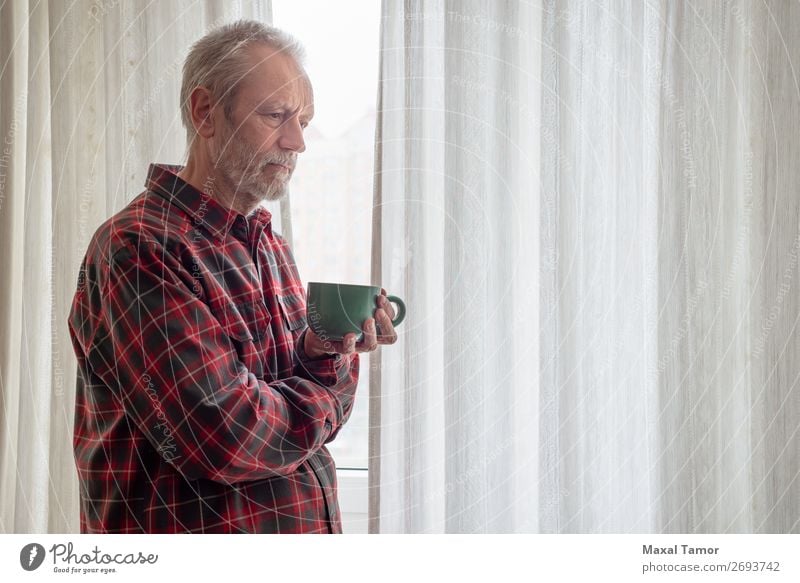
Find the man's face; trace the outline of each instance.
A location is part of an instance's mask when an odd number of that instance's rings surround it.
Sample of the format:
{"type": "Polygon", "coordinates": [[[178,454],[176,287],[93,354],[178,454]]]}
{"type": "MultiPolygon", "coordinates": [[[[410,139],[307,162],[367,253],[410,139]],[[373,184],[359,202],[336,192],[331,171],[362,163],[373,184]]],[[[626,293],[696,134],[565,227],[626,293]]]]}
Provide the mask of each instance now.
{"type": "Polygon", "coordinates": [[[295,169],[298,154],[305,150],[303,131],[313,115],[313,97],[310,84],[305,74],[289,56],[262,45],[252,46],[248,51],[252,69],[240,83],[229,119],[221,115],[217,117],[215,134],[211,146],[211,162],[215,165],[217,174],[233,192],[236,198],[241,197],[254,204],[267,200],[277,200],[286,194],[289,180],[295,169]]]}

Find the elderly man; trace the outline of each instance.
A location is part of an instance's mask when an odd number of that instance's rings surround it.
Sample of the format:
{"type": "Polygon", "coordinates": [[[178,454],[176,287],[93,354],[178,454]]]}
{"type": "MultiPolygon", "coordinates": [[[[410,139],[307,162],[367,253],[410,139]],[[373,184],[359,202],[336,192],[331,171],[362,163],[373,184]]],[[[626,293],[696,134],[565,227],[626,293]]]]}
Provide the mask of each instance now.
{"type": "Polygon", "coordinates": [[[381,294],[373,317],[364,323],[361,342],[351,333],[340,342],[323,341],[307,327],[304,291],[289,247],[271,227],[270,214],[260,203],[282,197],[304,146],[303,131],[314,113],[311,86],[302,66],[302,48],[287,34],[256,22],[241,21],[213,31],[193,46],[184,65],[181,105],[190,148],[186,167],[151,164],[144,191],[97,230],[85,255],[69,319],[70,332],[79,363],[73,447],[81,486],[81,532],[126,533],[341,533],[335,466],[325,445],[335,438],[353,408],[360,353],[395,341],[392,307],[381,294]]]}

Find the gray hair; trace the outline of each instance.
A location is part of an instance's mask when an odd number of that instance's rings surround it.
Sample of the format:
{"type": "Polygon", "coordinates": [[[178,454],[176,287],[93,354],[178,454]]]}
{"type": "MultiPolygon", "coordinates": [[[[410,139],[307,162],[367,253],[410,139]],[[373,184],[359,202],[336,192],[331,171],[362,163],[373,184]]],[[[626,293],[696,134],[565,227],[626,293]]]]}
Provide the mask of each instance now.
{"type": "Polygon", "coordinates": [[[182,121],[187,133],[187,149],[196,135],[190,113],[190,96],[196,87],[202,86],[208,89],[214,103],[221,102],[226,119],[231,119],[234,101],[238,84],[251,68],[245,53],[246,49],[253,44],[260,43],[289,54],[302,69],[305,61],[305,50],[297,39],[283,30],[252,20],[241,20],[216,28],[193,44],[184,63],[180,100],[182,121]]]}

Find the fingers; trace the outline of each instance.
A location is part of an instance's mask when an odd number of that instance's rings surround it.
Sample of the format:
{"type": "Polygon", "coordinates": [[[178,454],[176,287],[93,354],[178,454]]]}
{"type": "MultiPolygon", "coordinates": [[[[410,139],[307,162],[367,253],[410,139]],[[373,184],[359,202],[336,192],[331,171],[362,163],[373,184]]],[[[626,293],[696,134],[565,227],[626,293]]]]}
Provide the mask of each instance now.
{"type": "Polygon", "coordinates": [[[342,341],[342,353],[347,354],[355,352],[357,344],[356,337],[355,333],[348,333],[342,341]]]}
{"type": "Polygon", "coordinates": [[[322,339],[309,329],[306,335],[304,349],[307,355],[313,358],[318,358],[327,354],[347,354],[355,352],[356,348],[356,335],[352,333],[347,334],[342,340],[322,339]]]}
{"type": "Polygon", "coordinates": [[[377,322],[380,334],[377,338],[377,344],[394,344],[397,340],[397,335],[392,323],[391,318],[387,312],[383,308],[379,308],[375,312],[377,322]]]}
{"type": "MultiPolygon", "coordinates": [[[[396,315],[393,307],[391,303],[384,294],[378,296],[378,301],[377,299],[378,307],[381,309],[387,314],[390,321],[394,319],[396,315]]],[[[381,325],[381,330],[385,329],[381,325]]],[[[382,292],[384,291],[382,288],[382,292]]]]}
{"type": "Polygon", "coordinates": [[[369,318],[364,323],[362,328],[363,332],[363,340],[355,345],[355,350],[358,352],[367,352],[375,350],[378,346],[376,323],[374,318],[369,318]]]}
{"type": "Polygon", "coordinates": [[[328,341],[329,346],[328,350],[337,353],[344,354],[344,355],[374,350],[378,345],[376,338],[375,324],[374,319],[370,319],[364,324],[362,341],[358,343],[356,334],[351,332],[345,335],[342,340],[334,341],[332,340],[328,341]]]}
{"type": "Polygon", "coordinates": [[[329,341],[332,346],[331,351],[335,353],[344,354],[349,354],[355,352],[357,343],[356,336],[354,333],[347,333],[342,340],[335,341],[333,340],[329,341]]]}
{"type": "Polygon", "coordinates": [[[394,344],[398,337],[392,324],[392,319],[396,316],[391,303],[387,300],[385,290],[381,288],[381,293],[377,301],[379,307],[374,312],[375,317],[367,319],[362,326],[363,336],[361,342],[357,341],[355,333],[349,333],[340,341],[332,341],[333,351],[343,354],[374,351],[380,344],[394,344]]]}

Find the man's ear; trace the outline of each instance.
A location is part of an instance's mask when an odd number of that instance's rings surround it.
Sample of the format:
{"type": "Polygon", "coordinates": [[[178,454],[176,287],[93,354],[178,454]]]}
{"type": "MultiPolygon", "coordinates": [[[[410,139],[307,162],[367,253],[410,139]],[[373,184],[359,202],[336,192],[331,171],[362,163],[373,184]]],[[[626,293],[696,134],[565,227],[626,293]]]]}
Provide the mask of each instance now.
{"type": "Polygon", "coordinates": [[[210,93],[205,87],[199,86],[192,91],[190,98],[190,116],[193,124],[198,135],[207,139],[214,136],[214,117],[215,113],[210,93]]]}

